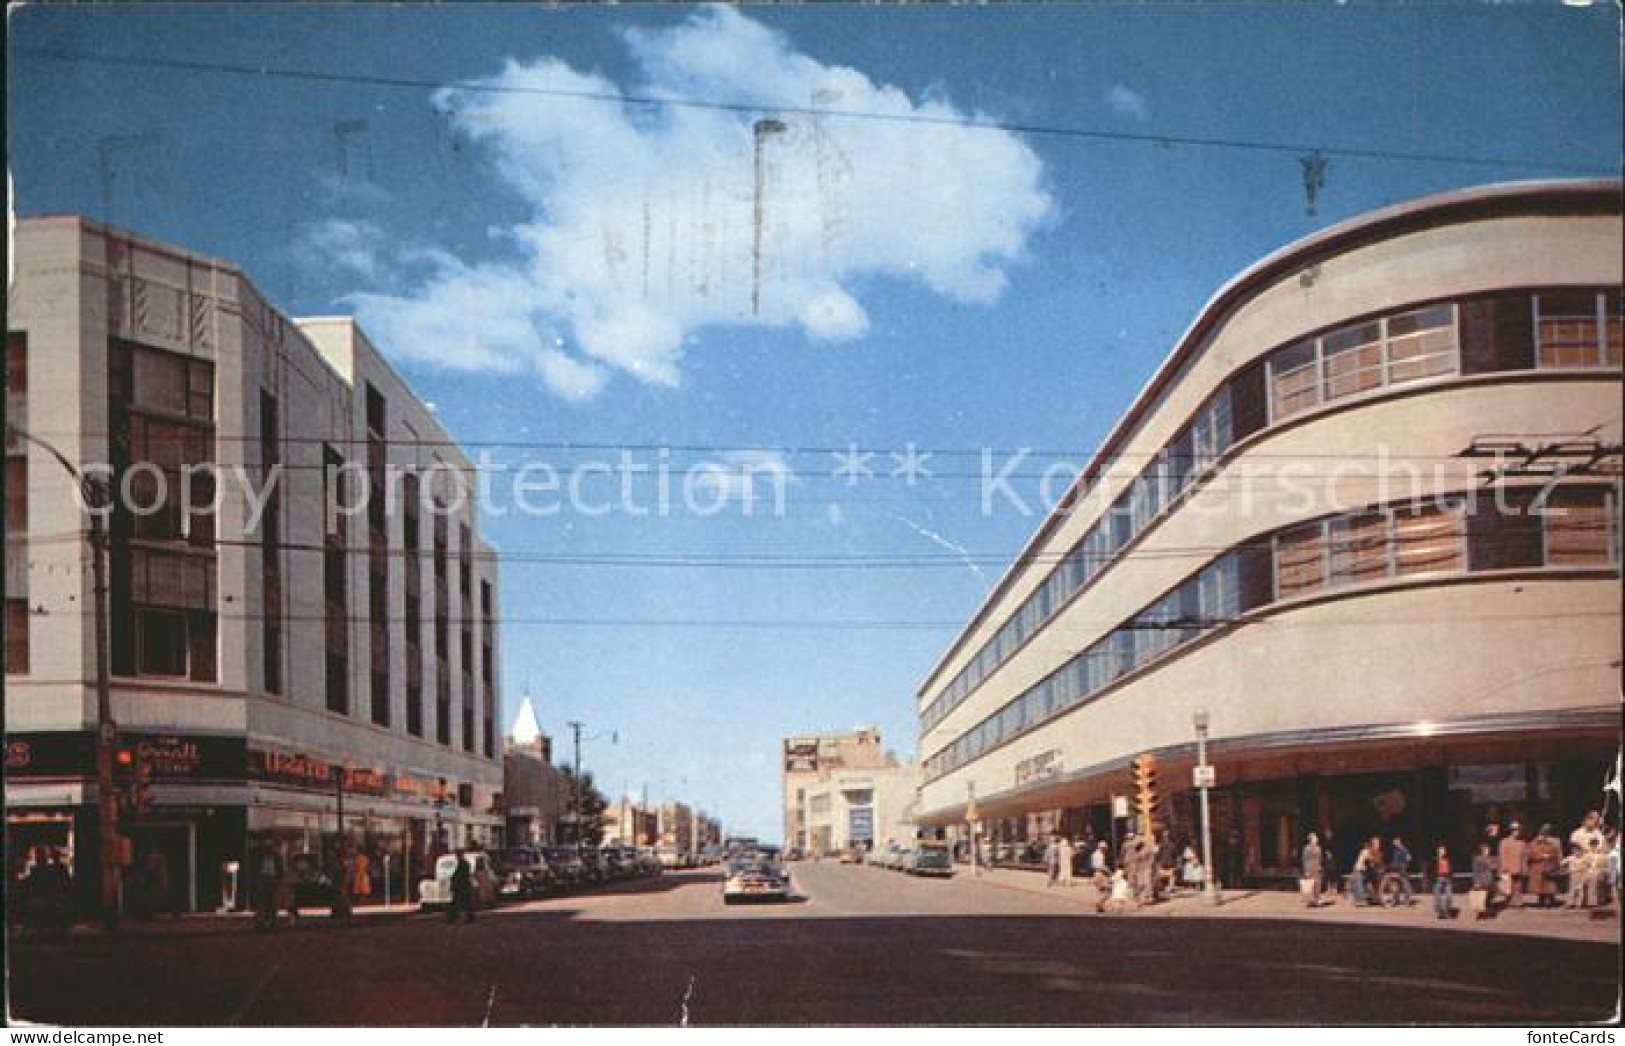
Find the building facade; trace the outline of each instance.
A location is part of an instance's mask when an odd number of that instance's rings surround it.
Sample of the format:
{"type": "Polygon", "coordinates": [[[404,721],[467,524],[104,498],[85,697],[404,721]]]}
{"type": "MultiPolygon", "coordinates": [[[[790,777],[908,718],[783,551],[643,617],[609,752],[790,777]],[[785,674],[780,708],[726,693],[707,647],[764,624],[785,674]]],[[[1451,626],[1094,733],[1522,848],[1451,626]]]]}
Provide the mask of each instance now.
{"type": "Polygon", "coordinates": [[[877,768],[891,765],[895,760],[882,748],[880,732],[874,727],[865,727],[847,733],[822,735],[804,735],[784,739],[781,768],[781,800],[784,830],[783,843],[787,848],[807,850],[809,842],[806,817],[807,785],[817,783],[823,773],[844,768],[877,768]]]}
{"type": "Polygon", "coordinates": [[[1461,858],[1489,819],[1568,824],[1603,802],[1602,783],[1620,748],[1621,185],[1617,182],[1525,183],[1450,193],[1364,215],[1284,248],[1233,279],[1208,304],[919,689],[924,822],[959,832],[969,813],[995,838],[1048,829],[1109,836],[1115,796],[1130,795],[1130,761],[1147,753],[1157,760],[1153,820],[1158,831],[1198,838],[1192,784],[1198,716],[1208,724],[1216,866],[1226,881],[1289,877],[1304,832],[1334,830],[1338,855],[1352,858],[1355,839],[1380,834],[1449,845],[1461,858]]]}
{"type": "Polygon", "coordinates": [[[846,851],[884,849],[889,843],[910,844],[916,837],[916,818],[919,781],[918,765],[907,761],[889,765],[857,769],[828,769],[804,786],[803,814],[806,827],[805,852],[817,856],[836,854],[846,851]]]}
{"type": "MultiPolygon", "coordinates": [[[[454,479],[471,475],[472,464],[350,319],[287,320],[231,265],[72,216],[19,222],[7,333],[7,418],[83,469],[106,467],[116,489],[109,524],[112,709],[121,743],[151,778],[148,807],[123,821],[138,870],[154,850],[164,856],[179,908],[210,909],[231,898],[233,866],[258,842],[316,855],[342,844],[409,884],[437,849],[491,840],[503,771],[493,725],[500,700],[495,665],[498,580],[495,559],[454,479]]],[[[93,896],[96,864],[94,603],[85,515],[66,469],[36,442],[7,442],[6,624],[7,852],[44,843],[72,853],[82,896],[93,896]]]]}

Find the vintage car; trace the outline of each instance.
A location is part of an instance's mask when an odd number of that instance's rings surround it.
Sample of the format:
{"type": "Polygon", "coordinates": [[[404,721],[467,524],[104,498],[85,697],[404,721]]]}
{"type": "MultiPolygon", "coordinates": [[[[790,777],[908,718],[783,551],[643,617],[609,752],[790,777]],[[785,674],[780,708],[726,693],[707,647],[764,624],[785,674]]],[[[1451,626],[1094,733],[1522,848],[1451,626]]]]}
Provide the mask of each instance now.
{"type": "Polygon", "coordinates": [[[776,853],[737,853],[724,864],[723,899],[725,904],[753,901],[787,900],[791,894],[789,877],[777,860],[776,853]]]}
{"type": "Polygon", "coordinates": [[[528,898],[543,895],[554,883],[554,877],[544,854],[539,848],[527,846],[509,847],[497,853],[494,864],[498,879],[499,892],[503,897],[528,898]]]}
{"type": "Polygon", "coordinates": [[[573,886],[588,880],[588,871],[577,848],[570,846],[551,846],[543,848],[542,852],[555,882],[562,886],[573,886]]]}
{"type": "Polygon", "coordinates": [[[909,874],[915,876],[948,878],[953,876],[954,872],[948,847],[944,844],[922,843],[908,853],[908,858],[903,870],[909,874]]]}
{"type": "MultiPolygon", "coordinates": [[[[433,877],[421,880],[419,884],[420,905],[425,909],[449,907],[452,902],[451,881],[458,859],[456,854],[444,854],[437,859],[433,877]]],[[[475,907],[487,907],[495,904],[499,896],[497,876],[489,854],[482,851],[467,851],[462,858],[470,863],[475,907]]]]}

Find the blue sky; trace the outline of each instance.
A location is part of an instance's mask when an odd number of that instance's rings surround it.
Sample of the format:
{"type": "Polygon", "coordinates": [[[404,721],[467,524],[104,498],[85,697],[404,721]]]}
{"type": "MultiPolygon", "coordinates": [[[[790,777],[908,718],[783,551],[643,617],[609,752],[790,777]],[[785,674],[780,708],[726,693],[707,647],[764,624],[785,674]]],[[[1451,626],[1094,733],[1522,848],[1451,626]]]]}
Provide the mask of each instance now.
{"type": "Polygon", "coordinates": [[[357,313],[459,439],[533,444],[500,451],[567,470],[588,456],[552,443],[625,445],[643,465],[672,445],[671,465],[768,463],[791,474],[785,515],[583,516],[488,519],[487,536],[505,552],[503,671],[509,716],[527,690],[557,739],[571,718],[619,735],[589,745],[585,759],[607,786],[696,801],[739,829],[777,837],[777,745],[784,735],[876,723],[899,752],[914,752],[913,691],[1038,519],[978,507],[975,448],[1040,448],[1081,464],[1216,288],[1255,259],[1324,225],[1397,200],[1481,182],[1616,171],[1621,148],[1617,12],[1543,4],[1366,6],[578,8],[325,6],[38,7],[11,12],[8,156],[20,215],[80,211],[238,263],[289,314],[357,313]],[[834,478],[829,447],[877,447],[876,470],[910,442],[931,453],[929,477],[834,478]],[[1321,146],[1331,156],[1316,215],[1308,214],[1297,152],[1160,143],[1160,137],[1321,146]],[[524,561],[554,555],[722,557],[720,565],[666,567],[524,561]],[[963,129],[963,120],[1141,136],[1131,139],[963,129]],[[1339,156],[1337,149],[1510,160],[1503,165],[1339,156]],[[831,567],[830,557],[927,557],[911,569],[831,567]],[[762,105],[761,111],[616,102],[615,95],[762,105]],[[765,133],[757,178],[752,121],[778,113],[785,130],[765,133]],[[792,570],[732,562],[741,555],[795,557],[792,570]],[[258,68],[325,74],[319,79],[245,73],[258,68]]]}

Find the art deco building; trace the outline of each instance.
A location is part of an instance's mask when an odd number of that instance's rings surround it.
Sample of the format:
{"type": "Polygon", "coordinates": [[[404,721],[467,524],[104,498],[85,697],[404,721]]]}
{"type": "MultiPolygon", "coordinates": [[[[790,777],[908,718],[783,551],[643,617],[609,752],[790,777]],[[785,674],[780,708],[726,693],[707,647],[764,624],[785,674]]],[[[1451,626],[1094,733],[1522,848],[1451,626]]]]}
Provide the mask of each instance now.
{"type": "MultiPolygon", "coordinates": [[[[229,866],[256,840],[314,854],[344,837],[408,883],[436,848],[486,840],[501,822],[491,809],[503,775],[493,727],[496,708],[497,569],[466,498],[459,505],[442,480],[469,472],[470,462],[352,320],[289,321],[234,266],[75,217],[44,217],[19,222],[7,333],[7,419],[56,449],[78,469],[110,465],[118,496],[110,519],[112,707],[120,738],[151,775],[149,808],[124,819],[138,868],[152,849],[165,854],[180,907],[213,909],[229,891],[229,866]]],[[[79,870],[95,868],[97,841],[93,745],[97,727],[92,583],[85,516],[68,473],[41,444],[11,440],[6,459],[6,792],[8,853],[45,843],[69,849],[79,870]]],[[[94,874],[75,878],[94,893],[94,874]]]]}
{"type": "Polygon", "coordinates": [[[1196,713],[1208,715],[1218,869],[1229,879],[1287,876],[1306,830],[1334,828],[1339,840],[1381,833],[1465,849],[1490,818],[1569,824],[1602,801],[1602,783],[1620,748],[1621,184],[1613,181],[1499,185],[1445,194],[1363,215],[1284,248],[1231,280],[1205,307],[921,687],[922,820],[957,831],[971,806],[989,833],[1009,839],[1043,826],[1108,834],[1114,797],[1130,792],[1129,761],[1146,752],[1158,758],[1158,827],[1194,839],[1198,828],[1191,794],[1196,713]]]}

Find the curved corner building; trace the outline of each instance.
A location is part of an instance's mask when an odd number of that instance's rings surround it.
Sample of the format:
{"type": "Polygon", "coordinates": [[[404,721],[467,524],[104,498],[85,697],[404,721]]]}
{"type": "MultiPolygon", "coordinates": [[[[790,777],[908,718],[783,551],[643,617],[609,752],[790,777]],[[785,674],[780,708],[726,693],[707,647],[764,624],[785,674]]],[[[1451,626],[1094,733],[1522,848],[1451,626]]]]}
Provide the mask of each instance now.
{"type": "Polygon", "coordinates": [[[1155,822],[1176,840],[1200,838],[1192,783],[1198,712],[1208,717],[1215,863],[1226,882],[1288,876],[1304,831],[1334,829],[1340,858],[1368,834],[1405,835],[1414,851],[1443,842],[1462,857],[1488,820],[1567,826],[1598,805],[1620,746],[1621,183],[1531,182],[1453,192],[1370,213],[1282,249],[1237,277],[1210,302],[921,687],[922,823],[958,827],[971,815],[996,839],[1112,830],[1112,797],[1131,794],[1130,762],[1144,753],[1156,757],[1155,822]]]}

